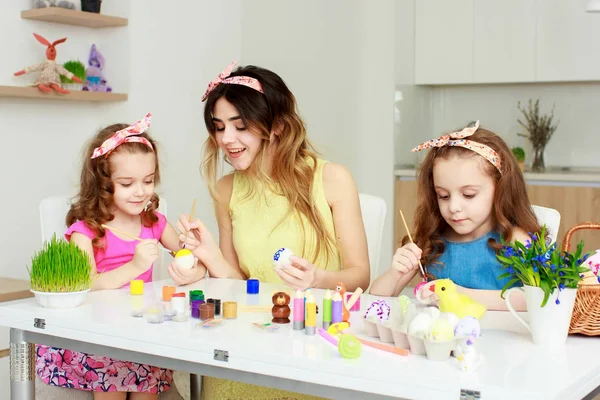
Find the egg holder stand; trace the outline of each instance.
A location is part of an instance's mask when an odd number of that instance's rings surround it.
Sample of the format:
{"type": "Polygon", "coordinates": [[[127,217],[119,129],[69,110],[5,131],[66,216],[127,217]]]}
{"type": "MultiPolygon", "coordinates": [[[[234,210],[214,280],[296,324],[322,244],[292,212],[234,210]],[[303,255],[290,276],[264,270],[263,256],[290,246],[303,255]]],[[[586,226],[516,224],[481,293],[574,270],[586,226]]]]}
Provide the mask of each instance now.
{"type": "MultiPolygon", "coordinates": [[[[452,353],[456,353],[458,347],[465,344],[469,337],[455,336],[452,339],[444,341],[434,341],[426,337],[421,337],[409,334],[398,328],[392,327],[385,323],[376,323],[369,319],[363,318],[364,327],[367,336],[380,339],[382,343],[393,343],[397,348],[408,349],[413,355],[425,355],[429,361],[446,361],[450,359],[452,353]]],[[[477,340],[474,345],[477,350],[477,340]]]]}

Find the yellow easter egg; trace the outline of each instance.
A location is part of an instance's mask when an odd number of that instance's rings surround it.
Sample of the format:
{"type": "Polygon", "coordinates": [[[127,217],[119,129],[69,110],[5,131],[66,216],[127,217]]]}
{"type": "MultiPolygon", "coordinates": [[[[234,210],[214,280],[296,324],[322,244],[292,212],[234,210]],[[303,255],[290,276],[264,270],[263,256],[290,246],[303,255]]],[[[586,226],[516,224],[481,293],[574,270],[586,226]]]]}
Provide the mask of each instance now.
{"type": "Polygon", "coordinates": [[[176,253],[175,257],[175,261],[179,267],[187,269],[191,269],[194,265],[194,258],[193,254],[190,250],[186,249],[181,249],[176,253]]]}

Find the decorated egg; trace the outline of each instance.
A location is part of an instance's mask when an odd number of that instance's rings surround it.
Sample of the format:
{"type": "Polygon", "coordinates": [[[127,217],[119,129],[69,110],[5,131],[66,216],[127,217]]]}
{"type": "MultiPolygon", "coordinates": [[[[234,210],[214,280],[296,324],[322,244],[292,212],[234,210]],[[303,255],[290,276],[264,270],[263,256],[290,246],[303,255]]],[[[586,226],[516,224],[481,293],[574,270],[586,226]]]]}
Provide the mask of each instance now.
{"type": "Polygon", "coordinates": [[[186,249],[181,249],[176,253],[175,257],[175,261],[178,266],[182,268],[189,269],[191,269],[194,265],[194,256],[193,254],[190,250],[186,249]]]}
{"type": "Polygon", "coordinates": [[[274,267],[282,267],[286,265],[290,265],[291,263],[290,257],[294,255],[292,251],[290,249],[286,248],[281,248],[277,250],[273,256],[273,261],[274,267]]]}
{"type": "Polygon", "coordinates": [[[414,295],[417,296],[417,293],[420,291],[421,287],[427,283],[427,281],[422,281],[415,286],[414,291],[414,295]]]}
{"type": "Polygon", "coordinates": [[[376,300],[368,307],[366,312],[364,318],[378,321],[379,322],[383,322],[388,320],[390,315],[391,308],[388,303],[384,300],[376,300]]]}
{"type": "Polygon", "coordinates": [[[478,338],[481,334],[481,330],[479,320],[470,316],[468,316],[461,319],[455,329],[455,336],[460,337],[468,337],[474,339],[478,338]]]}

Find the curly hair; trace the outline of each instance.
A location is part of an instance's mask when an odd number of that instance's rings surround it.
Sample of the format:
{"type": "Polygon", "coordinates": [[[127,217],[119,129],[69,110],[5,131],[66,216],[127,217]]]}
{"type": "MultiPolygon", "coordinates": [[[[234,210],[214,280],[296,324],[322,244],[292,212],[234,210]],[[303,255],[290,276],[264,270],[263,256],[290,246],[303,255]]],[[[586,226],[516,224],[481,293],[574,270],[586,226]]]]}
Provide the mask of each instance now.
{"type": "MultiPolygon", "coordinates": [[[[92,241],[94,248],[103,247],[105,232],[101,225],[114,219],[112,212],[114,205],[114,185],[111,179],[111,168],[110,159],[113,154],[125,152],[134,154],[139,153],[154,153],[156,162],[154,180],[157,185],[160,181],[158,157],[156,142],[146,133],[138,135],[147,139],[151,144],[154,151],[144,144],[136,142],[127,142],[120,145],[115,149],[105,155],[92,159],[92,154],[95,148],[99,147],[104,141],[120,130],[127,128],[130,125],[121,123],[111,125],[99,131],[89,142],[84,153],[80,178],[79,191],[66,216],[67,227],[78,221],[84,221],[88,227],[97,234],[92,241]]],[[[142,224],[148,227],[157,222],[158,218],[155,213],[159,205],[159,198],[157,194],[153,194],[151,198],[150,203],[141,215],[142,224]]]]}
{"type": "MultiPolygon", "coordinates": [[[[495,228],[506,241],[511,241],[515,228],[519,227],[527,232],[539,232],[541,228],[531,206],[523,175],[515,159],[505,141],[495,133],[480,127],[469,139],[488,146],[497,152],[502,161],[502,173],[480,155],[468,149],[462,147],[448,146],[433,148],[429,151],[421,166],[418,177],[418,205],[415,216],[415,232],[413,237],[416,245],[422,249],[422,259],[423,265],[434,265],[444,250],[443,234],[448,225],[442,216],[439,207],[433,180],[433,171],[436,158],[448,159],[454,156],[465,157],[480,157],[483,161],[484,171],[493,179],[495,188],[492,211],[492,217],[495,228]]],[[[502,246],[493,239],[489,239],[489,245],[497,252],[502,246]]],[[[403,245],[408,242],[408,235],[401,240],[403,245]]]]}
{"type": "MultiPolygon", "coordinates": [[[[209,135],[204,145],[204,157],[202,165],[202,173],[214,200],[219,202],[216,187],[220,150],[215,136],[216,128],[213,118],[213,110],[217,101],[222,97],[237,108],[245,125],[263,140],[255,160],[247,171],[235,171],[250,176],[262,182],[276,183],[291,205],[284,219],[297,212],[306,217],[311,227],[316,233],[316,248],[312,257],[313,263],[323,251],[327,260],[337,249],[336,241],[327,230],[320,213],[311,194],[317,163],[317,154],[307,137],[305,124],[298,114],[295,97],[282,79],[272,71],[256,66],[244,66],[233,71],[230,76],[247,76],[257,79],[261,84],[264,94],[242,85],[221,84],[212,91],[208,97],[204,111],[204,119],[209,135]],[[272,139],[277,143],[278,149],[272,161],[272,173],[267,176],[268,149],[272,139]],[[280,132],[271,139],[272,131],[280,132]]],[[[251,186],[248,195],[252,195],[256,187],[251,186]]]]}

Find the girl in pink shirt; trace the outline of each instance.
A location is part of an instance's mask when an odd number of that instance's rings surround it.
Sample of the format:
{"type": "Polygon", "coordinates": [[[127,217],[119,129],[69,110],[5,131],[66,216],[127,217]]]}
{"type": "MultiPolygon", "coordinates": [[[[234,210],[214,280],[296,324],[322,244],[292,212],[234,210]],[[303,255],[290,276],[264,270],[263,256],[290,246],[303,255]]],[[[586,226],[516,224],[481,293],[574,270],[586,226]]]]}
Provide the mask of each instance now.
{"type": "MultiPolygon", "coordinates": [[[[157,213],[159,198],[154,191],[160,177],[156,144],[146,132],[150,124],[151,115],[147,114],[145,118],[130,126],[117,124],[106,127],[94,137],[86,151],[78,196],[67,215],[68,230],[65,235],[66,239],[75,243],[89,254],[92,266],[92,290],[127,287],[132,279],[139,279],[149,283],[152,279],[153,264],[159,256],[159,241],[166,249],[179,250],[178,234],[162,214],[157,213]],[[123,237],[103,228],[102,223],[143,240],[139,241],[123,237]]],[[[110,399],[125,400],[129,391],[129,400],[158,399],[158,394],[170,389],[173,371],[139,363],[115,360],[108,357],[39,345],[36,348],[36,372],[43,382],[50,385],[83,390],[93,392],[95,400],[110,399]]],[[[202,269],[205,273],[205,267],[196,262],[194,269],[202,269]]]]}

